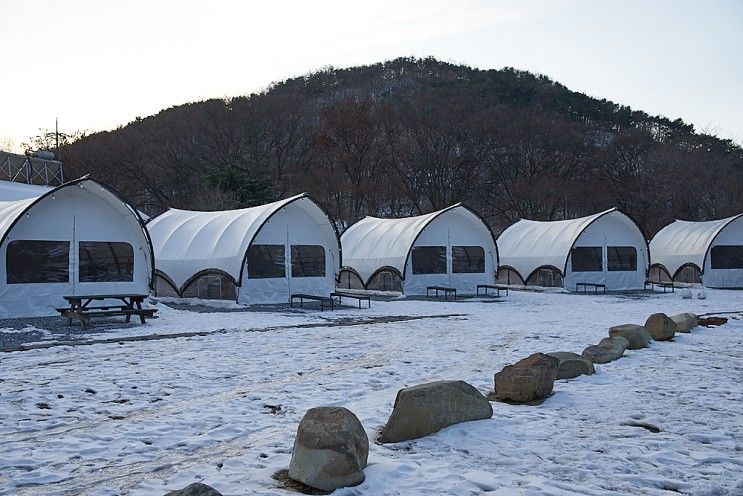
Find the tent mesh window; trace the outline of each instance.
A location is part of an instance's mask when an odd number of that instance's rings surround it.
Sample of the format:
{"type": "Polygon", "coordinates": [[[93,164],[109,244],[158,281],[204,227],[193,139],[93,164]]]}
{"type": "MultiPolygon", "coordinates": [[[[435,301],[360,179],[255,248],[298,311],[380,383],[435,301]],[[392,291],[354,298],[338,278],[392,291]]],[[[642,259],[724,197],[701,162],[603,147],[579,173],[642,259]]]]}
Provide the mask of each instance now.
{"type": "Polygon", "coordinates": [[[292,277],[325,277],[325,250],[323,246],[317,245],[291,245],[291,273],[292,277]]]}
{"type": "Polygon", "coordinates": [[[516,285],[524,285],[524,282],[520,275],[515,270],[508,268],[502,267],[498,269],[498,276],[497,281],[499,284],[516,285]]]}
{"type": "Polygon", "coordinates": [[[196,278],[184,289],[182,297],[187,298],[194,298],[218,300],[235,300],[236,296],[235,285],[231,279],[225,275],[217,273],[207,273],[196,278]]]}
{"type": "Polygon", "coordinates": [[[688,283],[693,284],[702,282],[701,277],[701,273],[697,267],[690,265],[686,265],[678,271],[674,278],[674,282],[688,283]]]}
{"type": "Polygon", "coordinates": [[[609,246],[607,249],[607,265],[608,271],[637,271],[637,251],[635,247],[629,246],[609,246]]]}
{"type": "Polygon", "coordinates": [[[526,282],[526,284],[531,286],[552,287],[563,287],[563,281],[562,276],[558,270],[550,267],[543,267],[533,273],[526,282]]]}
{"type": "Polygon", "coordinates": [[[156,274],[155,277],[155,296],[173,297],[177,297],[179,296],[176,290],[161,276],[156,274]]]}
{"type": "Polygon", "coordinates": [[[446,246],[418,246],[413,248],[412,255],[412,270],[413,274],[447,274],[446,246]]]}
{"type": "Polygon", "coordinates": [[[603,266],[602,247],[574,247],[571,251],[572,272],[603,272],[603,266]]]}
{"type": "Polygon", "coordinates": [[[716,245],[711,248],[711,269],[743,269],[743,246],[739,245],[716,245]]]}
{"type": "Polygon", "coordinates": [[[69,259],[70,243],[66,241],[16,240],[8,243],[6,258],[6,275],[8,284],[35,283],[69,283],[69,259]]]}
{"type": "Polygon", "coordinates": [[[345,289],[365,289],[363,282],[353,271],[347,270],[341,270],[339,276],[339,280],[338,287],[345,289]]]}
{"type": "Polygon", "coordinates": [[[452,273],[485,273],[485,255],[483,247],[479,246],[452,246],[452,273]]]}
{"type": "Polygon", "coordinates": [[[133,282],[134,262],[134,252],[131,244],[124,242],[104,242],[82,241],[78,243],[79,273],[79,282],[133,282]]]}
{"type": "Polygon", "coordinates": [[[382,269],[375,274],[369,281],[367,285],[367,289],[381,291],[393,291],[402,292],[402,278],[394,271],[382,269]]]}
{"type": "Polygon", "coordinates": [[[671,282],[671,278],[670,278],[665,270],[658,266],[650,267],[648,279],[652,282],[671,282]]]}
{"type": "Polygon", "coordinates": [[[285,266],[285,249],[284,245],[251,245],[248,250],[247,257],[248,279],[268,278],[284,278],[286,273],[285,266]]]}

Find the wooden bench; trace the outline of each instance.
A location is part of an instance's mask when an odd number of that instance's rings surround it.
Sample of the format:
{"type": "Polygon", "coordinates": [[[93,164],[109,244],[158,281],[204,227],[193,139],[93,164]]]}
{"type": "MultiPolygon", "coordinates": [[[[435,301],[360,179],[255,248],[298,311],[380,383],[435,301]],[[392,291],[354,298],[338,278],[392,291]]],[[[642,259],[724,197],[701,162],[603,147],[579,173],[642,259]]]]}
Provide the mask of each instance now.
{"type": "Polygon", "coordinates": [[[119,294],[115,295],[71,295],[62,297],[70,303],[70,307],[56,308],[63,318],[68,318],[68,325],[72,325],[72,320],[79,320],[84,330],[91,317],[125,316],[128,324],[133,315],[139,316],[142,324],[146,323],[145,318],[153,318],[157,310],[148,308],[142,308],[142,303],[148,295],[144,294],[119,294]],[[121,300],[121,304],[90,305],[94,301],[103,301],[105,300],[121,300]]]}
{"type": "Polygon", "coordinates": [[[580,287],[583,287],[583,292],[586,293],[589,287],[594,287],[594,294],[598,294],[598,290],[601,289],[603,290],[603,294],[606,294],[606,288],[605,284],[595,283],[586,283],[580,282],[582,283],[576,283],[576,293],[580,292],[580,287]]]}
{"type": "Polygon", "coordinates": [[[490,296],[487,290],[491,289],[496,290],[496,297],[500,297],[500,292],[504,290],[507,297],[509,293],[508,287],[504,286],[485,284],[479,284],[476,288],[477,295],[480,296],[480,290],[484,288],[484,296],[490,296]]]}
{"type": "Polygon", "coordinates": [[[448,299],[449,294],[453,294],[454,299],[456,300],[457,292],[456,288],[440,286],[428,286],[426,296],[430,298],[430,292],[435,290],[435,297],[439,298],[439,291],[444,292],[444,300],[448,299]]]}
{"type": "Polygon", "coordinates": [[[675,284],[672,282],[664,282],[646,281],[644,286],[644,290],[648,291],[648,286],[650,291],[655,291],[655,287],[658,286],[663,288],[663,292],[666,293],[669,288],[671,292],[675,292],[675,284]]]}
{"type": "Polygon", "coordinates": [[[368,305],[367,308],[370,308],[370,296],[366,295],[361,295],[349,293],[341,292],[334,292],[329,296],[333,297],[337,297],[339,306],[342,305],[342,298],[347,297],[345,298],[350,298],[358,300],[359,308],[362,308],[362,301],[366,301],[368,305]]]}
{"type": "Polygon", "coordinates": [[[325,309],[326,304],[329,304],[331,310],[334,310],[334,299],[330,297],[306,294],[291,294],[290,297],[290,307],[294,308],[294,302],[297,298],[299,301],[299,308],[303,307],[304,300],[319,301],[321,310],[325,309]]]}

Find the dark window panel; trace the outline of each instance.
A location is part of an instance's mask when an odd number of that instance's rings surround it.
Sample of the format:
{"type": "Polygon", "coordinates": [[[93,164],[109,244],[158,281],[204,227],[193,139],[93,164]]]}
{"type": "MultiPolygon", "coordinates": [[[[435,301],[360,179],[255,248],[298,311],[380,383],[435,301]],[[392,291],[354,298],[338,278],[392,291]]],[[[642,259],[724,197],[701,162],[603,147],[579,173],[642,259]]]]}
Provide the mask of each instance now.
{"type": "Polygon", "coordinates": [[[285,249],[284,245],[251,245],[248,250],[247,258],[248,272],[248,279],[271,278],[283,278],[286,276],[285,265],[285,249]]]}
{"type": "Polygon", "coordinates": [[[297,278],[302,277],[325,277],[325,250],[323,246],[317,245],[291,245],[291,276],[297,278]]]}
{"type": "Polygon", "coordinates": [[[635,247],[627,246],[622,246],[618,247],[610,246],[607,249],[607,265],[608,271],[637,271],[637,251],[635,247]]]}
{"type": "Polygon", "coordinates": [[[477,246],[452,246],[452,273],[485,273],[485,253],[483,247],[477,246]]]}
{"type": "Polygon", "coordinates": [[[79,282],[133,282],[134,262],[134,254],[132,245],[124,242],[114,242],[82,241],[78,243],[79,277],[79,282]]]}
{"type": "Polygon", "coordinates": [[[66,241],[17,240],[9,243],[7,248],[6,265],[7,284],[36,283],[70,283],[69,270],[69,257],[70,243],[66,241]]]}
{"type": "Polygon", "coordinates": [[[711,269],[743,269],[743,245],[716,245],[711,248],[711,269]]]}
{"type": "Polygon", "coordinates": [[[573,272],[599,272],[603,271],[602,258],[602,247],[574,247],[571,252],[572,268],[573,272]]]}
{"type": "Polygon", "coordinates": [[[412,268],[413,274],[447,274],[446,247],[442,246],[418,246],[413,248],[412,255],[412,268]]]}

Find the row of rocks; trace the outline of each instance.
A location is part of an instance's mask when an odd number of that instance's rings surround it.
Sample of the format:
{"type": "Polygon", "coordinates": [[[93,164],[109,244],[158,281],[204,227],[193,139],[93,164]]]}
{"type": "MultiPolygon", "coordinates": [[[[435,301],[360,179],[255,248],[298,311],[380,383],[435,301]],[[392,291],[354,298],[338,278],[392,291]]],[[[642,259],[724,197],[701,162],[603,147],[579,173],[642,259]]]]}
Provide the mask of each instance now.
{"type": "MultiPolygon", "coordinates": [[[[506,366],[494,375],[493,399],[511,403],[539,403],[552,393],[555,380],[568,379],[595,373],[594,364],[608,363],[621,357],[626,349],[636,350],[647,347],[652,340],[662,341],[672,339],[676,332],[688,332],[699,323],[695,314],[685,313],[669,317],[661,313],[650,315],[644,326],[629,324],[611,327],[607,338],[585,349],[581,355],[568,352],[536,353],[511,365],[506,366]]],[[[360,421],[354,413],[344,407],[319,407],[308,410],[298,427],[288,471],[289,478],[311,488],[327,491],[362,483],[369,453],[369,439],[360,421]]],[[[463,381],[438,381],[405,388],[398,391],[392,412],[378,439],[382,443],[394,443],[423,437],[455,424],[491,418],[494,413],[490,401],[473,386],[463,381]]],[[[202,484],[193,484],[182,490],[169,493],[165,496],[220,496],[215,490],[202,484]]]]}

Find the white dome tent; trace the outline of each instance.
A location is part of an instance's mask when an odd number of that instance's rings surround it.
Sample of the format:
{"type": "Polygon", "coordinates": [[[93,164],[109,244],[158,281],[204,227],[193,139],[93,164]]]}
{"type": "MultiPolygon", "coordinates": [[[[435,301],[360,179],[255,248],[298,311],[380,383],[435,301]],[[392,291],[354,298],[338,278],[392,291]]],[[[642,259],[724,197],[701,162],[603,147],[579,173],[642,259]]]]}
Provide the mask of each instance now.
{"type": "Polygon", "coordinates": [[[436,285],[456,288],[459,293],[474,292],[477,284],[494,284],[498,261],[498,253],[494,237],[488,226],[476,213],[459,203],[443,210],[415,217],[392,219],[366,217],[348,228],[341,237],[345,263],[340,275],[339,286],[343,288],[394,291],[400,291],[409,294],[425,294],[428,286],[436,285]]]}
{"type": "Polygon", "coordinates": [[[152,247],[141,216],[132,205],[110,187],[86,177],[53,188],[8,182],[0,183],[0,252],[5,262],[0,269],[0,317],[5,318],[55,315],[57,307],[67,306],[62,296],[100,294],[148,294],[151,286],[154,263],[152,247]]]}
{"type": "Polygon", "coordinates": [[[317,203],[305,194],[296,196],[265,205],[236,210],[205,212],[171,209],[150,221],[147,226],[153,241],[156,261],[156,295],[231,300],[246,304],[287,302],[290,294],[299,293],[327,296],[333,291],[341,261],[341,254],[337,231],[325,212],[317,203]]]}
{"type": "Polygon", "coordinates": [[[649,263],[648,247],[641,230],[631,218],[613,208],[590,216],[575,219],[556,221],[544,221],[521,220],[503,231],[497,241],[500,253],[499,283],[506,284],[563,287],[570,290],[576,289],[576,283],[604,284],[607,290],[624,290],[643,289],[649,263]]]}
{"type": "Polygon", "coordinates": [[[708,287],[721,288],[743,288],[743,213],[724,219],[702,222],[693,222],[677,220],[660,230],[650,242],[650,247],[653,263],[650,269],[650,280],[665,282],[701,283],[708,287]]]}

